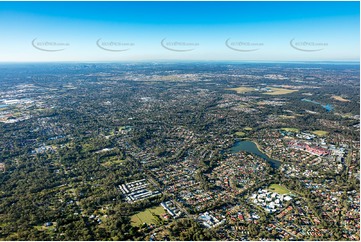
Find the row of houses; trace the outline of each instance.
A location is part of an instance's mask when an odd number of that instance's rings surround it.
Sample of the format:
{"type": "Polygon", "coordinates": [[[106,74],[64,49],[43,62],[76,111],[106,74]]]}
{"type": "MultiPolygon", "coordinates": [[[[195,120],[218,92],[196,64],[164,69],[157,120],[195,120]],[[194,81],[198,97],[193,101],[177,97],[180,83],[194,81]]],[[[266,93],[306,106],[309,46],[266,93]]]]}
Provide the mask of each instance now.
{"type": "Polygon", "coordinates": [[[125,196],[127,202],[132,203],[146,199],[157,196],[161,195],[160,191],[155,190],[151,190],[147,187],[149,187],[149,183],[145,179],[141,179],[136,181],[119,185],[119,188],[125,196]]]}
{"type": "Polygon", "coordinates": [[[176,218],[180,217],[182,213],[181,212],[173,203],[174,202],[168,201],[164,202],[163,201],[160,205],[173,217],[176,218]]]}

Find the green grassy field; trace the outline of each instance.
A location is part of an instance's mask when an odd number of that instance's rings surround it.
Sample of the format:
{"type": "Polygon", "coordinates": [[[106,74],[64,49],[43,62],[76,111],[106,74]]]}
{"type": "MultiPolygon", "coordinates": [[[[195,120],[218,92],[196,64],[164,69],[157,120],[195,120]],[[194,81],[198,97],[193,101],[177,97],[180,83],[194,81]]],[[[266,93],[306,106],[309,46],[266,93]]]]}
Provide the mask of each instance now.
{"type": "Polygon", "coordinates": [[[322,136],[320,137],[325,136],[329,133],[327,131],[319,130],[315,130],[317,131],[312,131],[312,133],[318,136],[322,136]]]}
{"type": "Polygon", "coordinates": [[[94,151],[95,148],[93,144],[89,143],[86,143],[82,144],[82,152],[87,153],[94,151]]]}
{"type": "Polygon", "coordinates": [[[262,94],[273,95],[280,95],[289,94],[295,92],[299,91],[298,90],[294,90],[282,88],[277,88],[271,87],[270,90],[271,88],[271,92],[266,92],[262,94]]]}
{"type": "Polygon", "coordinates": [[[42,225],[34,226],[33,228],[39,231],[44,232],[49,234],[53,234],[55,233],[54,229],[55,230],[57,223],[55,222],[53,222],[53,225],[46,227],[48,226],[42,225]]]}
{"type": "Polygon", "coordinates": [[[299,132],[299,129],[295,128],[284,127],[286,128],[282,128],[280,129],[288,132],[299,132]]]}
{"type": "Polygon", "coordinates": [[[240,93],[244,93],[254,91],[254,88],[241,86],[242,87],[232,88],[228,88],[225,90],[231,90],[235,91],[240,94],[240,93]]]}
{"type": "Polygon", "coordinates": [[[332,96],[333,99],[338,101],[345,102],[350,102],[350,100],[343,98],[344,97],[333,95],[335,96],[332,96]]]}
{"type": "Polygon", "coordinates": [[[161,206],[155,207],[154,207],[138,213],[132,216],[131,218],[131,222],[132,226],[138,226],[144,224],[142,223],[153,224],[151,223],[156,224],[157,222],[156,218],[151,214],[153,213],[157,215],[161,215],[167,212],[161,206]]]}
{"type": "Polygon", "coordinates": [[[114,165],[119,165],[123,163],[125,161],[123,160],[118,158],[118,156],[113,156],[109,157],[106,157],[101,159],[101,165],[105,166],[106,167],[110,167],[114,165]]]}
{"type": "Polygon", "coordinates": [[[291,115],[279,115],[280,118],[285,119],[293,119],[297,116],[291,115]]]}
{"type": "Polygon", "coordinates": [[[279,194],[288,194],[291,192],[288,189],[283,186],[282,186],[278,184],[271,184],[268,188],[269,191],[275,192],[279,194]]]}
{"type": "Polygon", "coordinates": [[[247,134],[241,131],[238,132],[235,133],[235,134],[240,137],[242,137],[246,135],[247,134]]]}

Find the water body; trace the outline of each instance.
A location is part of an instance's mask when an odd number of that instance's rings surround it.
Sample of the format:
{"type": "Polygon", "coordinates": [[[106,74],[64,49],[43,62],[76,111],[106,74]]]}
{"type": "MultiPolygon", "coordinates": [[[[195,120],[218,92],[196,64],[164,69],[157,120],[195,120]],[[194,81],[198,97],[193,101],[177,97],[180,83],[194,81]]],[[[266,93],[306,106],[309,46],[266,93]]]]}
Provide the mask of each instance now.
{"type": "Polygon", "coordinates": [[[311,102],[312,103],[320,105],[324,108],[325,108],[327,112],[329,112],[333,110],[333,106],[330,104],[326,104],[324,105],[318,102],[308,99],[301,99],[301,101],[311,102]]]}
{"type": "Polygon", "coordinates": [[[277,169],[279,168],[281,164],[280,161],[272,159],[258,149],[257,145],[254,142],[250,141],[236,141],[235,144],[228,150],[232,153],[237,153],[241,151],[243,151],[251,153],[261,158],[262,158],[268,162],[272,168],[277,169]]]}
{"type": "Polygon", "coordinates": [[[325,104],[327,105],[322,105],[322,108],[323,106],[326,110],[327,111],[329,112],[333,110],[333,106],[330,104],[325,104]]]}

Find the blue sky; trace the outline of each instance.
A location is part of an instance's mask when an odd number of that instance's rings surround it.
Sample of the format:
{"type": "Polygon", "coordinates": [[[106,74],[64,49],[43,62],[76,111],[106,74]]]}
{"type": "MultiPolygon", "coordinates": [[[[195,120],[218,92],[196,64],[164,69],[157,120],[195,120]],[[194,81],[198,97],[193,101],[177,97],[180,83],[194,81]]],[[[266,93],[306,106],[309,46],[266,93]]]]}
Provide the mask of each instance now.
{"type": "Polygon", "coordinates": [[[0,62],[52,61],[132,61],[175,60],[289,61],[350,61],[359,60],[360,44],[359,2],[0,2],[0,62]]]}

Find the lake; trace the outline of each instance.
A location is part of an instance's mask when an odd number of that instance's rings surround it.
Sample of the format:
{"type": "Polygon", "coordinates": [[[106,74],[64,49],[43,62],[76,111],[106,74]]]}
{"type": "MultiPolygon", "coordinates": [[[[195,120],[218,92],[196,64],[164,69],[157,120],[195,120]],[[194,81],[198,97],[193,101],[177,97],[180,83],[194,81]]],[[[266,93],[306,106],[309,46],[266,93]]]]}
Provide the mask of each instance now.
{"type": "Polygon", "coordinates": [[[261,158],[262,158],[268,162],[272,168],[277,169],[279,168],[281,164],[280,161],[272,159],[258,149],[257,145],[254,142],[250,141],[236,141],[235,144],[228,150],[232,153],[239,153],[237,152],[243,151],[251,153],[261,158]]]}
{"type": "Polygon", "coordinates": [[[324,105],[318,102],[308,99],[304,99],[306,98],[300,100],[303,101],[309,102],[320,105],[324,108],[325,108],[327,112],[329,112],[333,110],[333,106],[330,104],[326,104],[324,105]]]}

